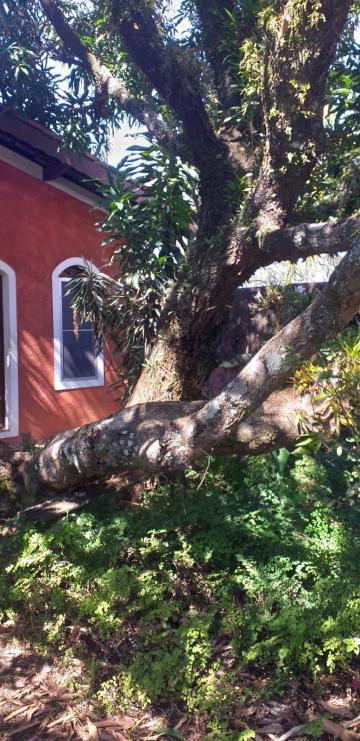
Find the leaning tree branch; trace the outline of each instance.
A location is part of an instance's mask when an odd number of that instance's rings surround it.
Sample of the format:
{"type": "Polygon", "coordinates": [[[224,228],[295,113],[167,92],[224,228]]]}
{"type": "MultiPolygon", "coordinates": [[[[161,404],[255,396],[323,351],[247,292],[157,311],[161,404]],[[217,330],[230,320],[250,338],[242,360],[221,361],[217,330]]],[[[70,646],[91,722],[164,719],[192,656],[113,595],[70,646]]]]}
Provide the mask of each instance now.
{"type": "MultiPolygon", "coordinates": [[[[313,256],[326,254],[331,255],[347,251],[360,231],[360,215],[344,219],[318,223],[306,223],[286,228],[269,231],[256,240],[235,225],[227,251],[227,257],[219,264],[204,266],[204,274],[201,285],[205,287],[199,294],[199,301],[206,299],[208,303],[204,310],[196,312],[200,326],[210,319],[220,322],[227,313],[229,305],[237,287],[252,276],[257,269],[265,267],[275,262],[288,261],[293,262],[313,256]]],[[[200,285],[200,269],[197,273],[197,280],[200,285]]],[[[209,256],[205,255],[204,261],[209,256]]]]}
{"type": "Polygon", "coordinates": [[[36,474],[37,479],[50,486],[59,489],[80,484],[88,479],[98,478],[129,468],[152,472],[183,470],[205,453],[218,454],[239,444],[239,436],[244,440],[241,428],[268,398],[286,383],[303,361],[319,350],[324,341],[335,336],[351,319],[359,309],[360,275],[360,238],[356,239],[352,247],[335,270],[328,284],[307,309],[267,342],[244,369],[213,399],[207,402],[147,404],[128,407],[112,418],[58,435],[41,453],[36,474]]]}
{"type": "Polygon", "coordinates": [[[273,262],[286,260],[294,262],[300,259],[323,254],[333,255],[338,253],[347,251],[360,231],[360,214],[349,218],[319,223],[306,223],[270,232],[265,235],[259,248],[261,262],[263,266],[267,265],[273,262]]]}
{"type": "MultiPolygon", "coordinates": [[[[205,401],[193,402],[172,402],[166,401],[132,405],[111,418],[89,424],[78,430],[69,430],[57,436],[44,450],[38,463],[31,462],[25,469],[25,484],[28,489],[44,486],[60,491],[71,488],[121,472],[133,472],[139,475],[161,471],[151,465],[145,456],[135,464],[131,451],[134,441],[143,447],[143,452],[151,450],[151,445],[160,437],[164,436],[177,419],[197,412],[205,405],[205,401]],[[120,450],[121,443],[128,439],[128,449],[120,450]]],[[[293,386],[274,393],[248,418],[237,426],[231,439],[224,440],[215,452],[220,455],[236,454],[242,457],[249,455],[260,455],[282,447],[292,447],[301,433],[300,418],[306,418],[309,424],[321,414],[327,417],[327,411],[314,405],[311,395],[302,395],[293,386]]]]}
{"type": "Polygon", "coordinates": [[[336,336],[341,329],[351,320],[360,307],[360,238],[359,236],[333,273],[326,287],[315,297],[310,306],[270,339],[218,396],[211,400],[196,414],[175,422],[172,429],[159,445],[158,455],[163,465],[177,465],[181,462],[191,463],[199,454],[199,450],[212,451],[225,439],[231,438],[237,426],[277,389],[282,387],[300,365],[319,350],[323,342],[336,336]]]}
{"type": "Polygon", "coordinates": [[[109,97],[115,99],[123,111],[145,127],[156,140],[169,151],[191,160],[189,153],[185,151],[184,144],[167,125],[155,109],[145,100],[131,95],[123,84],[120,79],[112,75],[109,69],[83,44],[62,13],[55,0],[40,0],[44,12],[65,47],[90,75],[94,81],[97,97],[103,100],[109,97]]]}

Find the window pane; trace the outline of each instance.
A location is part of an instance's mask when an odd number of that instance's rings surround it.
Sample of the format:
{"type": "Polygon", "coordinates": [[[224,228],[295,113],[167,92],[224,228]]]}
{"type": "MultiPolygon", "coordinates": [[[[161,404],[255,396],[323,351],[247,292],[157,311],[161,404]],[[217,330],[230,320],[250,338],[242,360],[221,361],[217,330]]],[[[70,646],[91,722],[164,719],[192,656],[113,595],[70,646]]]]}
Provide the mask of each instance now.
{"type": "MultiPolygon", "coordinates": [[[[71,295],[66,295],[69,286],[68,281],[61,281],[62,293],[62,324],[63,330],[73,330],[73,311],[71,307],[71,295]]],[[[85,322],[78,325],[78,329],[86,329],[91,330],[92,326],[91,322],[85,322]]]]}
{"type": "Polygon", "coordinates": [[[76,337],[73,331],[63,331],[62,335],[63,339],[63,350],[62,375],[63,379],[80,378],[91,378],[96,377],[96,361],[94,349],[95,340],[93,330],[87,331],[81,330],[76,337]]]}

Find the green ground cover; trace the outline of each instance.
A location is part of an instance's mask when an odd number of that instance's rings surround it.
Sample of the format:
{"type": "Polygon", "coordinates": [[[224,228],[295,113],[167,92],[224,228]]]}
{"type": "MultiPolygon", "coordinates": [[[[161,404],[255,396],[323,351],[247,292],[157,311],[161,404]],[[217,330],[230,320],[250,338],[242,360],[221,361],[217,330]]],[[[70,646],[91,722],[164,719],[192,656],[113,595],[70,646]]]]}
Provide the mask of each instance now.
{"type": "Polygon", "coordinates": [[[225,732],[227,714],[233,704],[247,700],[244,685],[239,682],[243,671],[271,677],[271,692],[278,690],[292,677],[329,673],[353,666],[360,648],[360,527],[359,456],[353,449],[339,457],[334,453],[319,458],[304,453],[285,462],[274,455],[239,462],[235,457],[211,462],[207,475],[190,471],[184,483],[154,486],[138,503],[124,504],[116,493],[100,498],[80,514],[67,516],[49,526],[26,524],[8,530],[0,544],[0,607],[3,620],[17,620],[43,651],[55,651],[69,661],[72,655],[84,655],[92,685],[106,712],[136,706],[177,702],[189,711],[207,711],[215,733],[225,732]],[[113,669],[105,676],[99,669],[101,646],[113,669]],[[81,639],[81,630],[92,637],[92,649],[81,639]]]}

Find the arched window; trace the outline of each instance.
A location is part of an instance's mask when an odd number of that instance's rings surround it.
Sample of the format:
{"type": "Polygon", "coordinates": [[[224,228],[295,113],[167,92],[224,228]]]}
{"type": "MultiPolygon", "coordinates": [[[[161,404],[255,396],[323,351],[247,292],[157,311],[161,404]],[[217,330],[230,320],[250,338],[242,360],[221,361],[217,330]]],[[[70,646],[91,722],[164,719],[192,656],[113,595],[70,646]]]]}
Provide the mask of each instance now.
{"type": "Polygon", "coordinates": [[[16,294],[16,278],[14,270],[0,259],[0,439],[19,435],[18,372],[17,327],[16,294]]]}
{"type": "Polygon", "coordinates": [[[68,283],[76,274],[77,270],[83,266],[82,258],[71,258],[64,261],[53,271],[52,280],[54,343],[54,385],[56,390],[62,390],[100,386],[104,384],[104,362],[102,353],[97,355],[94,329],[90,321],[80,324],[74,323],[74,316],[71,306],[71,296],[68,292],[68,283]]]}

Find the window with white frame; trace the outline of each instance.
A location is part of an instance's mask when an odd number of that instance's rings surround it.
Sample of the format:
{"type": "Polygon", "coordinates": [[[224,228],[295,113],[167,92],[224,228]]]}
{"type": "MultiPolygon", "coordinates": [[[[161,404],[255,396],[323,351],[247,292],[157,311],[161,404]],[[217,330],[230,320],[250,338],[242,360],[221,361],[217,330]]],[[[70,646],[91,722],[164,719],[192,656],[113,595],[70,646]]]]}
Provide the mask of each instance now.
{"type": "Polygon", "coordinates": [[[97,353],[94,328],[91,322],[78,323],[72,308],[72,298],[69,283],[83,265],[83,261],[79,258],[74,258],[63,261],[54,271],[52,278],[53,300],[54,348],[54,385],[56,390],[61,390],[100,386],[104,384],[104,364],[103,355],[97,353]]]}
{"type": "Polygon", "coordinates": [[[0,299],[1,303],[0,314],[1,327],[0,332],[0,362],[2,366],[0,370],[0,404],[1,408],[0,421],[0,439],[19,435],[19,407],[18,384],[18,359],[17,336],[17,319],[16,278],[14,270],[0,259],[0,280],[1,284],[0,299]]]}

